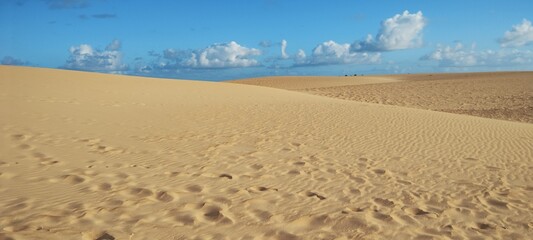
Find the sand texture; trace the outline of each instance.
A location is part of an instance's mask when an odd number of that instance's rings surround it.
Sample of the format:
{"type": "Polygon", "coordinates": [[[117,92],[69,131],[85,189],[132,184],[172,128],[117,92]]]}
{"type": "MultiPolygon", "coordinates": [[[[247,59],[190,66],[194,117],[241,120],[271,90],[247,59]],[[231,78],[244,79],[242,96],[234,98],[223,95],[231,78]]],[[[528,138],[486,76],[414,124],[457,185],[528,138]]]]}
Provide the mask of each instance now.
{"type": "Polygon", "coordinates": [[[45,69],[0,66],[0,239],[320,239],[528,239],[533,233],[533,128],[532,124],[386,105],[350,101],[275,88],[227,83],[167,80],[45,69]]]}
{"type": "Polygon", "coordinates": [[[419,74],[374,76],[354,77],[312,77],[306,80],[306,77],[276,77],[274,82],[271,77],[237,81],[233,81],[236,83],[257,85],[298,91],[330,97],[357,101],[401,106],[469,115],[513,121],[533,123],[533,72],[496,72],[492,73],[419,74]]]}
{"type": "Polygon", "coordinates": [[[231,83],[235,83],[253,85],[291,90],[297,90],[334,87],[341,86],[348,86],[381,83],[388,83],[402,81],[389,76],[380,77],[382,76],[364,77],[330,77],[308,76],[275,76],[271,77],[266,77],[226,81],[231,83]]]}

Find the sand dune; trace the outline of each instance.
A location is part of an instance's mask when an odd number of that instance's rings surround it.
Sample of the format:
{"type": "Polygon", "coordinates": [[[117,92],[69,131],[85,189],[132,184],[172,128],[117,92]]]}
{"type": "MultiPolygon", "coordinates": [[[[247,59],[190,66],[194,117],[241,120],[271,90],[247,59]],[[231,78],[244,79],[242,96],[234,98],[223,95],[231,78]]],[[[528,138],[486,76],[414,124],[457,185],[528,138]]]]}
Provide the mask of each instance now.
{"type": "Polygon", "coordinates": [[[495,72],[491,73],[463,73],[441,74],[415,74],[351,77],[335,77],[327,78],[313,77],[309,79],[305,77],[277,77],[274,82],[269,78],[263,78],[235,81],[233,83],[249,84],[300,91],[318,95],[350,100],[440,111],[513,121],[533,123],[533,72],[495,72]]]}
{"type": "Polygon", "coordinates": [[[117,239],[488,239],[526,239],[533,234],[533,125],[440,112],[344,100],[279,89],[239,84],[154,79],[57,70],[0,66],[0,125],[2,132],[0,147],[0,239],[97,239],[106,234],[117,239]]]}
{"type": "Polygon", "coordinates": [[[271,77],[265,77],[246,79],[228,81],[226,82],[261,86],[292,90],[297,90],[317,88],[360,85],[382,83],[387,83],[401,81],[392,77],[386,76],[382,77],[374,76],[368,77],[364,76],[352,77],[354,76],[346,77],[313,76],[275,76],[271,77]]]}

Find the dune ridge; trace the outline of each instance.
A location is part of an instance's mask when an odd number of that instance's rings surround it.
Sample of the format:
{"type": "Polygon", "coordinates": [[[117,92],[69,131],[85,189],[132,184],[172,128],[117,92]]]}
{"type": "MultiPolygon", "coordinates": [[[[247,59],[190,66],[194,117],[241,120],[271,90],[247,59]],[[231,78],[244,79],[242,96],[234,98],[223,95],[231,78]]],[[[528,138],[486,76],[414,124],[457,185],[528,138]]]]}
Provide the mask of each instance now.
{"type": "Polygon", "coordinates": [[[96,239],[106,234],[117,239],[462,239],[527,239],[533,229],[533,168],[533,124],[505,121],[394,106],[343,100],[293,91],[240,84],[155,79],[48,69],[0,66],[0,115],[1,140],[0,145],[0,239],[96,239]]]}
{"type": "Polygon", "coordinates": [[[302,77],[288,77],[262,78],[233,81],[233,83],[248,84],[299,91],[324,96],[349,100],[399,106],[470,115],[503,120],[533,123],[533,72],[490,72],[486,73],[463,73],[417,74],[346,77],[314,77],[310,78],[302,77]]]}

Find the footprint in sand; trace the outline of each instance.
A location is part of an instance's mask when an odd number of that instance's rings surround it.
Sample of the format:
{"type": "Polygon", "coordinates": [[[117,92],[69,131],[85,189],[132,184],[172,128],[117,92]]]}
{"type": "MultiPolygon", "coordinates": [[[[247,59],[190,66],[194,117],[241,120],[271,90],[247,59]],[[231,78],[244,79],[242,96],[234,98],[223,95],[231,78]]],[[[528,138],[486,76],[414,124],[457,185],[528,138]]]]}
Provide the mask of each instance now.
{"type": "Polygon", "coordinates": [[[190,226],[194,225],[196,220],[194,216],[192,216],[189,214],[184,213],[180,213],[175,215],[174,220],[180,224],[186,226],[190,226]]]}
{"type": "Polygon", "coordinates": [[[76,175],[65,175],[61,177],[66,181],[71,184],[78,184],[84,182],[85,180],[84,178],[76,175]]]}
{"type": "Polygon", "coordinates": [[[300,143],[294,142],[289,144],[293,146],[295,147],[299,147],[303,144],[300,143]]]}
{"type": "Polygon", "coordinates": [[[353,195],[357,196],[361,195],[361,191],[359,189],[351,187],[348,188],[342,191],[347,195],[353,195]]]}
{"type": "Polygon", "coordinates": [[[34,152],[33,151],[32,156],[35,158],[41,161],[50,160],[53,158],[47,156],[46,154],[39,152],[34,152]]]}
{"type": "Polygon", "coordinates": [[[306,165],[306,162],[300,161],[296,161],[298,162],[294,162],[293,165],[298,166],[302,166],[306,165]]]}
{"type": "Polygon", "coordinates": [[[220,212],[221,210],[221,208],[215,206],[211,206],[206,209],[204,214],[203,215],[207,220],[212,221],[216,221],[222,218],[223,216],[224,215],[220,212]]]}
{"type": "Polygon", "coordinates": [[[203,216],[205,220],[212,222],[216,222],[220,224],[233,224],[233,220],[227,217],[222,213],[222,209],[218,206],[209,206],[205,208],[203,216]]]}
{"type": "Polygon", "coordinates": [[[10,136],[13,141],[24,141],[28,140],[31,136],[32,135],[18,134],[14,134],[10,136]]]}
{"type": "Polygon", "coordinates": [[[299,175],[300,173],[300,171],[296,169],[292,169],[288,171],[287,174],[292,175],[299,175]]]}
{"type": "Polygon", "coordinates": [[[29,150],[34,149],[33,146],[32,146],[28,144],[21,144],[16,147],[22,150],[29,150]]]}
{"type": "Polygon", "coordinates": [[[476,223],[476,227],[482,230],[486,230],[495,229],[495,226],[491,225],[492,224],[482,223],[476,223]]]}
{"type": "Polygon", "coordinates": [[[112,188],[112,184],[108,183],[98,183],[100,184],[96,184],[91,187],[92,190],[95,191],[110,191],[112,188]]]}
{"type": "Polygon", "coordinates": [[[271,219],[273,215],[271,212],[258,209],[254,209],[250,211],[251,215],[259,221],[263,222],[267,222],[271,219]]]}
{"type": "Polygon", "coordinates": [[[220,174],[219,177],[222,178],[226,178],[231,180],[232,179],[233,179],[232,175],[228,174],[220,174]]]}
{"type": "Polygon", "coordinates": [[[171,178],[178,176],[182,173],[181,172],[177,172],[176,171],[172,172],[165,172],[164,174],[171,178]]]}
{"type": "Polygon", "coordinates": [[[374,198],[374,202],[384,207],[392,208],[395,205],[394,202],[387,199],[379,198],[374,198]]]}
{"type": "Polygon", "coordinates": [[[262,186],[257,186],[259,187],[252,187],[245,189],[249,192],[252,193],[259,192],[272,191],[278,191],[278,189],[274,188],[270,188],[262,186]]]}
{"type": "Polygon", "coordinates": [[[264,166],[261,164],[252,164],[254,165],[250,165],[250,169],[251,168],[255,170],[259,170],[263,168],[264,166]]]}
{"type": "Polygon", "coordinates": [[[154,193],[150,190],[145,188],[137,187],[136,187],[131,189],[130,189],[129,193],[134,196],[142,198],[147,197],[152,195],[154,193]]]}
{"type": "Polygon", "coordinates": [[[203,191],[203,187],[199,185],[193,184],[194,185],[190,185],[186,187],[186,190],[190,192],[201,192],[203,191]]]}
{"type": "Polygon", "coordinates": [[[309,191],[304,194],[308,197],[315,197],[319,199],[320,200],[324,200],[327,198],[322,195],[318,194],[314,192],[309,191]]]}
{"type": "Polygon", "coordinates": [[[174,197],[167,192],[165,191],[160,191],[156,193],[156,199],[162,202],[170,202],[174,200],[174,197]]]}
{"type": "Polygon", "coordinates": [[[414,216],[421,216],[430,214],[430,212],[425,211],[419,208],[404,208],[403,210],[407,213],[414,216]]]}
{"type": "Polygon", "coordinates": [[[376,219],[382,221],[388,222],[392,222],[393,220],[393,219],[390,215],[378,212],[379,211],[375,211],[371,213],[371,216],[376,219]]]}

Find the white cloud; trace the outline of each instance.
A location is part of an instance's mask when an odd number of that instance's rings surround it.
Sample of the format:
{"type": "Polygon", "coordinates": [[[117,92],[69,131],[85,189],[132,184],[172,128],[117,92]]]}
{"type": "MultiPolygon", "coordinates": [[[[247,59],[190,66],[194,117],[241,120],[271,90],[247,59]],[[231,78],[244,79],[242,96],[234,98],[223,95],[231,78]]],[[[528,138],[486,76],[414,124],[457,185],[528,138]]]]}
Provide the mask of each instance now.
{"type": "Polygon", "coordinates": [[[110,51],[116,51],[120,50],[121,46],[121,44],[120,40],[116,39],[114,40],[108,45],[108,47],[107,45],[105,50],[110,51]]]}
{"type": "Polygon", "coordinates": [[[365,63],[376,63],[380,62],[381,53],[358,53],[350,51],[350,44],[340,44],[333,41],[327,41],[320,44],[313,49],[310,57],[306,57],[304,50],[299,50],[296,56],[295,61],[296,65],[325,65],[342,64],[365,63]]]}
{"type": "Polygon", "coordinates": [[[306,58],[307,58],[304,50],[301,49],[300,48],[295,56],[295,62],[297,65],[300,64],[305,64],[306,60],[306,58]]]}
{"type": "Polygon", "coordinates": [[[216,44],[211,45],[203,49],[191,50],[183,50],[171,48],[165,49],[160,53],[151,50],[148,54],[152,59],[146,63],[141,59],[134,65],[134,71],[141,74],[170,75],[182,72],[199,72],[203,69],[209,70],[214,68],[218,69],[227,68],[250,67],[260,65],[259,61],[252,57],[262,54],[259,49],[244,47],[233,41],[228,43],[216,44]]]}
{"type": "Polygon", "coordinates": [[[289,55],[286,53],[287,41],[283,39],[281,42],[281,57],[282,59],[286,59],[289,58],[289,55]]]}
{"type": "Polygon", "coordinates": [[[421,60],[429,60],[438,62],[440,67],[465,67],[488,66],[496,67],[500,66],[521,65],[529,65],[533,64],[533,51],[527,50],[522,51],[515,49],[511,50],[507,49],[477,51],[474,46],[466,49],[462,44],[458,43],[454,47],[448,46],[439,46],[432,52],[422,57],[421,60]]]}
{"type": "Polygon", "coordinates": [[[421,11],[411,14],[407,11],[405,11],[401,14],[397,14],[392,17],[387,19],[381,23],[381,27],[375,39],[370,35],[368,35],[365,41],[356,42],[352,46],[352,51],[357,51],[361,52],[368,51],[385,51],[396,50],[421,47],[422,43],[422,31],[426,24],[426,21],[421,11]]]}
{"type": "Polygon", "coordinates": [[[448,46],[439,46],[432,52],[422,57],[423,60],[431,60],[439,62],[439,66],[473,66],[478,64],[477,53],[473,49],[473,48],[469,50],[465,49],[461,43],[457,43],[454,47],[448,46]]]}
{"type": "Polygon", "coordinates": [[[122,54],[119,50],[121,41],[115,40],[107,46],[105,51],[95,49],[90,45],[86,44],[82,44],[78,46],[73,46],[69,48],[70,55],[64,67],[68,69],[104,72],[119,73],[128,69],[127,65],[122,63],[122,54]]]}
{"type": "Polygon", "coordinates": [[[233,41],[228,43],[214,44],[204,49],[194,51],[189,58],[183,64],[184,66],[192,68],[224,68],[247,67],[256,66],[260,65],[259,62],[251,57],[260,55],[261,51],[257,49],[244,47],[233,41]]]}
{"type": "Polygon", "coordinates": [[[189,56],[190,56],[190,51],[178,50],[177,50],[173,48],[169,48],[164,50],[162,55],[157,55],[158,57],[162,57],[161,56],[165,59],[169,60],[173,60],[178,62],[189,56]]]}
{"type": "Polygon", "coordinates": [[[531,22],[526,19],[523,19],[522,24],[514,25],[510,31],[506,31],[503,38],[499,40],[501,47],[518,47],[526,45],[533,44],[533,27],[531,22]]]}

